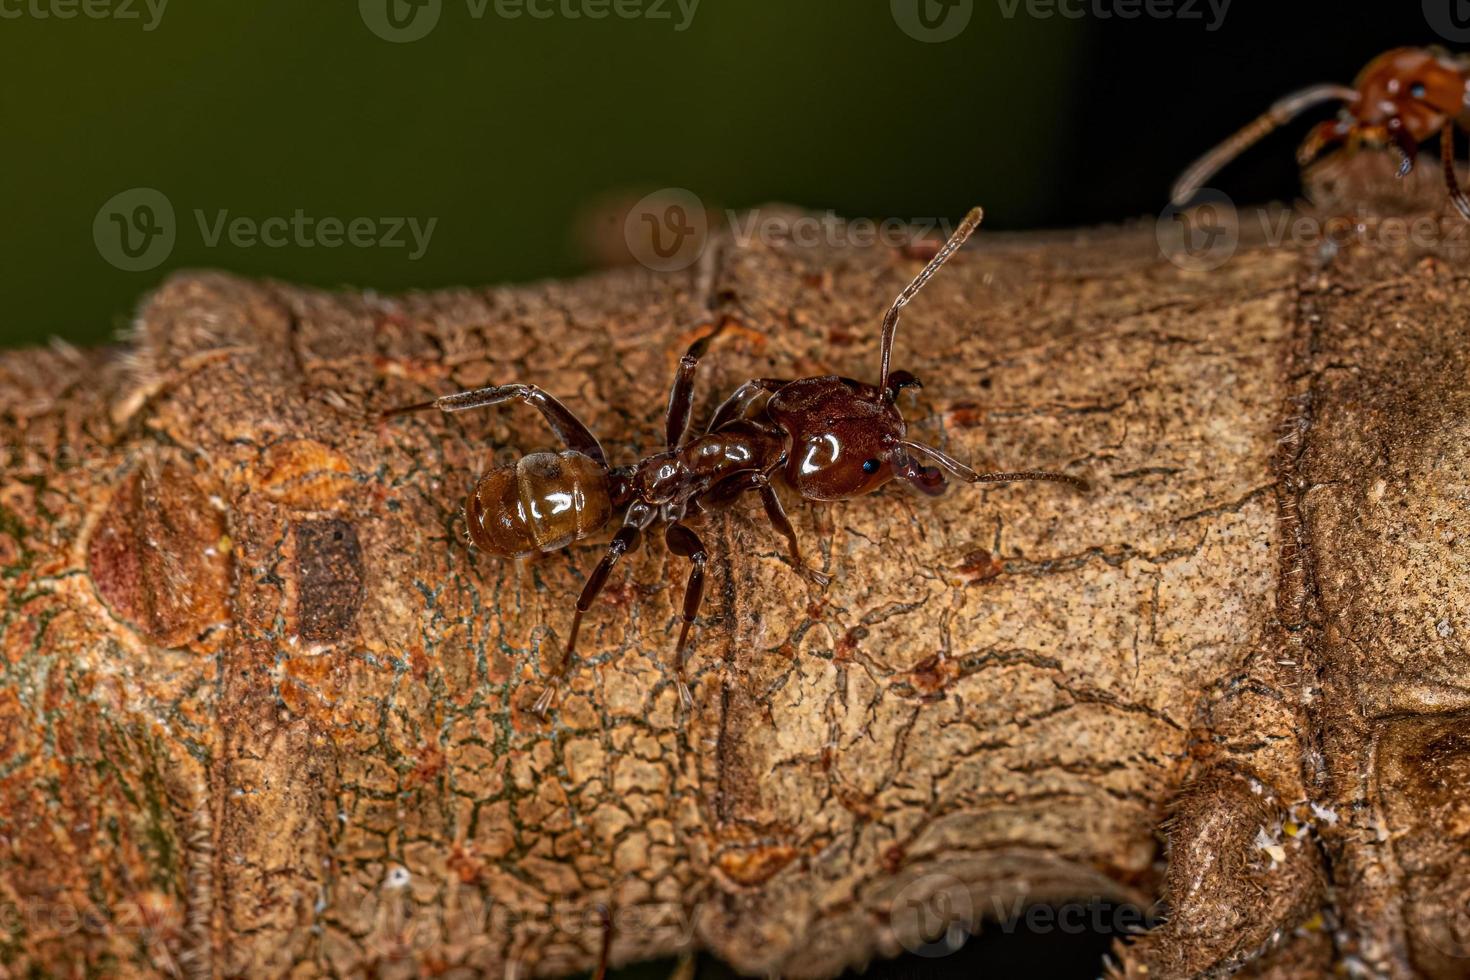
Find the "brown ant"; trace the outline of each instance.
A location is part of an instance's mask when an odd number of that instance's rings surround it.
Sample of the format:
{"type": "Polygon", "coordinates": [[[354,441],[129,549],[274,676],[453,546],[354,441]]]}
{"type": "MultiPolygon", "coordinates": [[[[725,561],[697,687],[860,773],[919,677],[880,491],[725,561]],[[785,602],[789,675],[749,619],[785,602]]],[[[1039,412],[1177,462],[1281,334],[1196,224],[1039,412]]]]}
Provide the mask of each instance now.
{"type": "Polygon", "coordinates": [[[1470,200],[1459,185],[1454,168],[1454,127],[1470,129],[1470,109],[1467,105],[1467,62],[1433,49],[1397,48],[1376,57],[1362,70],[1352,87],[1333,84],[1314,85],[1288,95],[1271,106],[1268,111],[1195,162],[1177,179],[1170,196],[1175,207],[1182,206],[1221,168],[1268,133],[1316,105],[1336,101],[1344,103],[1338,117],[1315,125],[1297,152],[1298,164],[1305,167],[1330,145],[1349,141],[1391,148],[1398,156],[1400,179],[1411,171],[1420,145],[1436,132],[1440,135],[1443,173],[1451,201],[1466,220],[1470,220],[1470,200]]]}
{"type": "Polygon", "coordinates": [[[728,320],[692,344],[678,366],[666,412],[666,448],[630,466],[612,467],[593,433],[555,398],[531,384],[512,383],[449,395],[389,412],[389,417],[433,407],[449,414],[518,400],[538,409],[566,449],[531,454],[485,473],[469,496],[465,513],[471,543],[498,557],[519,558],[552,551],[595,534],[622,511],[621,525],[577,600],[563,656],[533,710],[544,717],[572,661],[581,620],[603,588],[617,560],[638,547],[647,528],[663,523],[667,548],[691,562],[675,654],[680,698],[686,708],[693,703],[684,676],[690,629],[701,604],[708,552],[688,522],[702,513],[730,505],[747,492],[758,492],[769,520],[786,539],[794,567],[811,580],[825,586],[828,577],[804,565],[795,532],[784,511],[774,483],[783,481],[807,501],[837,501],[867,495],[897,477],[931,495],[943,493],[946,472],[967,483],[1049,480],[1088,489],[1086,481],[1071,475],[1038,471],[979,473],[939,450],[908,439],[896,399],[902,388],[920,386],[913,374],[890,369],[891,352],[902,309],[980,224],[984,213],[976,207],[893,303],[883,322],[878,386],[834,375],[790,380],[759,378],[743,383],[718,407],[705,431],[691,435],[689,427],[697,363],[728,320]]]}

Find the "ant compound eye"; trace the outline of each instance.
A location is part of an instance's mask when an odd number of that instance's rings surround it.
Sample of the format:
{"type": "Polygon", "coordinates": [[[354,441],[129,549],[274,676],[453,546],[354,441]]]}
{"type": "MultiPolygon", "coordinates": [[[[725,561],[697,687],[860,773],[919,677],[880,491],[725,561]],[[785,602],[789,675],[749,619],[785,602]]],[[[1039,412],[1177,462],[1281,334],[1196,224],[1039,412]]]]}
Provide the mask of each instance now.
{"type": "Polygon", "coordinates": [[[870,475],[877,472],[881,465],[880,461],[876,458],[869,458],[862,465],[863,471],[870,475]]]}
{"type": "Polygon", "coordinates": [[[1421,82],[1416,82],[1409,88],[1409,94],[1416,99],[1421,99],[1425,98],[1427,91],[1426,86],[1421,82]]]}

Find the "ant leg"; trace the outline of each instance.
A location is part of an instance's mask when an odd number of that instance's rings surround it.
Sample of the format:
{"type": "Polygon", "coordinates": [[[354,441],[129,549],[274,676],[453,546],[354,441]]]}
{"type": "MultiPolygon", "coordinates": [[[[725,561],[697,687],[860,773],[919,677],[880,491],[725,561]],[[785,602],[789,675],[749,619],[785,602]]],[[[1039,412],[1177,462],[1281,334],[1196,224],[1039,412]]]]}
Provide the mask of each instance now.
{"type": "Polygon", "coordinates": [[[606,553],[587,580],[577,601],[561,661],[552,669],[550,680],[533,707],[533,713],[545,718],[560,684],[568,674],[575,652],[576,643],[583,615],[588,611],[604,587],[613,567],[624,554],[636,550],[641,542],[642,531],[653,515],[635,506],[629,509],[623,525],[614,536],[606,553]]]}
{"type": "Polygon", "coordinates": [[[998,472],[980,473],[939,450],[929,446],[904,440],[899,443],[905,448],[929,457],[958,478],[968,483],[1042,481],[1068,484],[1085,492],[1090,490],[1090,484],[1084,479],[1067,474],[1041,471],[998,472]]]}
{"type": "Polygon", "coordinates": [[[1465,220],[1470,220],[1470,201],[1459,184],[1455,169],[1454,146],[1454,122],[1447,122],[1441,132],[1441,155],[1444,175],[1450,199],[1465,220]]]}
{"type": "Polygon", "coordinates": [[[707,351],[710,344],[725,328],[731,321],[731,317],[725,317],[707,334],[693,342],[686,353],[681,359],[669,397],[666,420],[667,446],[670,450],[679,448],[687,431],[691,412],[694,379],[699,361],[707,351]]]}
{"type": "Polygon", "coordinates": [[[778,531],[786,537],[792,562],[797,572],[814,583],[823,586],[830,584],[830,577],[806,565],[803,559],[795,531],[768,476],[758,471],[748,471],[726,478],[694,501],[710,510],[727,506],[744,493],[751,490],[759,490],[768,518],[778,531]]]}
{"type": "Polygon", "coordinates": [[[518,400],[538,410],[554,433],[569,449],[590,457],[605,468],[607,464],[605,454],[598,440],[582,421],[555,397],[534,385],[519,383],[511,383],[447,395],[428,401],[397,408],[384,413],[384,419],[418,411],[436,409],[446,413],[454,413],[497,405],[505,402],[518,400]]]}
{"type": "Polygon", "coordinates": [[[1322,155],[1331,147],[1343,142],[1352,133],[1352,124],[1346,120],[1336,119],[1322,122],[1312,127],[1296,151],[1296,159],[1299,166],[1305,168],[1322,155]]]}
{"type": "Polygon", "coordinates": [[[675,653],[675,662],[678,692],[681,704],[687,710],[693,707],[693,700],[686,681],[686,666],[689,634],[702,602],[704,589],[705,567],[709,556],[700,538],[688,527],[677,522],[669,525],[666,531],[666,543],[671,553],[690,559],[690,568],[683,604],[681,629],[675,653]]]}
{"type": "Polygon", "coordinates": [[[764,404],[763,399],[791,382],[785,380],[762,378],[749,380],[741,385],[719,406],[709,424],[707,431],[714,432],[722,425],[732,420],[749,418],[754,415],[756,406],[764,404]]]}
{"type": "Polygon", "coordinates": [[[801,554],[798,538],[774,487],[764,474],[760,474],[760,479],[757,484],[767,516],[777,530],[787,538],[791,559],[798,573],[816,584],[824,587],[831,583],[830,576],[806,565],[801,554]]]}
{"type": "Polygon", "coordinates": [[[1418,143],[1409,135],[1400,118],[1395,117],[1389,120],[1387,128],[1390,146],[1398,159],[1397,178],[1402,179],[1412,171],[1419,149],[1418,143]]]}
{"type": "Polygon", "coordinates": [[[601,940],[598,966],[593,980],[605,980],[609,964],[613,931],[613,920],[607,905],[598,905],[596,910],[599,916],[601,931],[601,940]]]}

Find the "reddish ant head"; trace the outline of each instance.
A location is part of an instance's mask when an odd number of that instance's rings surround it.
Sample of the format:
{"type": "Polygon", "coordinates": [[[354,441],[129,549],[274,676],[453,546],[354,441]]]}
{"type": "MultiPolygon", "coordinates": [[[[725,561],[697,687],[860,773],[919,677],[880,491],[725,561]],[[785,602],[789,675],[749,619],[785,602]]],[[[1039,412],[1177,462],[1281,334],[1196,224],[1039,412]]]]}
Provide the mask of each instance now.
{"type": "Polygon", "coordinates": [[[899,476],[932,496],[944,492],[945,478],[941,469],[918,461],[927,457],[968,483],[1037,480],[1067,483],[1086,490],[1087,482],[1075,476],[1046,472],[978,473],[935,448],[905,439],[906,425],[896,405],[901,389],[920,385],[910,372],[890,370],[892,347],[902,309],[979,225],[984,213],[977,207],[968,214],[943,247],[896,299],[884,319],[881,344],[881,381],[877,386],[836,376],[805,378],[784,385],[767,401],[766,414],[791,438],[783,477],[803,498],[820,501],[844,500],[869,494],[899,476]]]}
{"type": "Polygon", "coordinates": [[[906,425],[893,398],[901,388],[919,386],[917,379],[907,372],[893,372],[887,390],[846,378],[826,377],[802,379],[785,386],[766,406],[769,416],[793,437],[784,477],[804,498],[822,501],[846,500],[872,493],[895,478],[904,478],[929,495],[942,494],[946,484],[941,470],[920,464],[905,448],[906,425]]]}
{"type": "Polygon", "coordinates": [[[896,407],[880,388],[850,379],[829,376],[801,379],[783,387],[766,406],[769,417],[791,435],[792,443],[785,471],[786,479],[804,498],[821,501],[845,500],[871,493],[898,475],[904,458],[900,444],[907,428],[896,407]]]}
{"type": "Polygon", "coordinates": [[[1448,60],[1425,49],[1402,48],[1390,51],[1376,58],[1365,67],[1354,84],[1359,96],[1349,108],[1358,132],[1382,137],[1390,126],[1401,125],[1412,139],[1421,142],[1441,129],[1446,121],[1464,111],[1466,81],[1464,73],[1448,60]]]}
{"type": "Polygon", "coordinates": [[[1339,118],[1321,123],[1312,129],[1299,151],[1299,160],[1304,166],[1332,144],[1348,141],[1394,147],[1400,155],[1402,172],[1408,172],[1418,145],[1465,111],[1466,79],[1464,72],[1451,61],[1427,49],[1402,48],[1389,51],[1370,62],[1357,77],[1352,94],[1339,118]]]}
{"type": "Polygon", "coordinates": [[[907,427],[895,403],[901,389],[920,385],[911,372],[890,370],[891,353],[901,311],[926,282],[973,233],[984,216],[977,207],[968,214],[943,247],[895,300],[885,317],[882,330],[879,386],[832,376],[803,379],[783,387],[767,404],[768,415],[793,439],[784,477],[804,498],[822,501],[844,500],[869,494],[897,477],[904,477],[929,494],[941,492],[944,480],[937,470],[917,464],[902,447],[907,427]]]}

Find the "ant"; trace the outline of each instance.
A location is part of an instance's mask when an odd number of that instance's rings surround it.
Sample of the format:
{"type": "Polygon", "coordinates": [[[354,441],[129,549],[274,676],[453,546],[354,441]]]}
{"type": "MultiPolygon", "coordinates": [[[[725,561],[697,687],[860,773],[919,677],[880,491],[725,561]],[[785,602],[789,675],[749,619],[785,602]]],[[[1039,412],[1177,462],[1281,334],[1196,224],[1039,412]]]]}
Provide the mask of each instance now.
{"type": "Polygon", "coordinates": [[[900,477],[931,496],[944,492],[946,471],[964,483],[1052,481],[1088,490],[1088,482],[1071,475],[1037,471],[980,473],[937,449],[909,439],[896,401],[901,389],[920,386],[913,374],[889,367],[901,311],[982,222],[983,211],[976,207],[893,303],[883,321],[878,385],[831,375],[790,380],[759,378],[744,382],[718,407],[704,432],[690,432],[693,385],[699,361],[729,318],[692,344],[678,365],[666,411],[666,447],[631,466],[611,467],[595,435],[557,399],[532,384],[510,383],[450,395],[389,411],[384,418],[427,409],[451,413],[518,401],[538,409],[565,449],[533,453],[482,475],[464,507],[470,543],[498,557],[519,558],[551,552],[597,533],[621,511],[621,524],[578,597],[564,650],[533,710],[544,718],[573,659],[581,620],[605,585],[617,561],[639,546],[650,526],[662,523],[667,548],[690,563],[675,654],[679,697],[686,710],[693,703],[685,678],[690,630],[702,602],[708,551],[689,522],[703,513],[726,507],[748,492],[758,492],[769,521],[786,540],[794,568],[814,583],[825,586],[829,578],[804,564],[795,532],[774,486],[783,481],[807,501],[841,501],[865,495],[900,477]]]}
{"type": "Polygon", "coordinates": [[[1454,127],[1470,128],[1470,110],[1467,106],[1467,63],[1434,49],[1396,48],[1376,57],[1362,70],[1352,87],[1333,84],[1313,85],[1288,95],[1271,106],[1268,111],[1193,163],[1177,180],[1170,194],[1173,205],[1180,208],[1221,168],[1267,134],[1310,108],[1333,101],[1344,103],[1338,117],[1314,126],[1297,152],[1298,163],[1304,168],[1331,144],[1349,142],[1390,147],[1398,157],[1397,177],[1403,178],[1412,170],[1420,145],[1438,130],[1440,136],[1442,168],[1450,199],[1464,219],[1470,220],[1470,200],[1459,185],[1454,168],[1454,127]]]}

